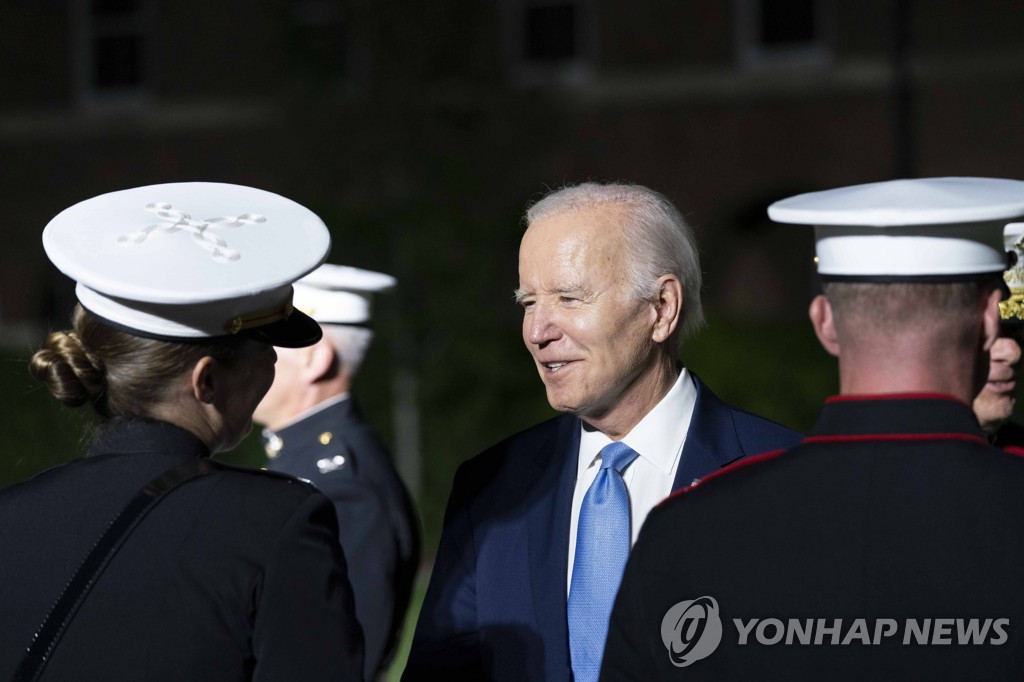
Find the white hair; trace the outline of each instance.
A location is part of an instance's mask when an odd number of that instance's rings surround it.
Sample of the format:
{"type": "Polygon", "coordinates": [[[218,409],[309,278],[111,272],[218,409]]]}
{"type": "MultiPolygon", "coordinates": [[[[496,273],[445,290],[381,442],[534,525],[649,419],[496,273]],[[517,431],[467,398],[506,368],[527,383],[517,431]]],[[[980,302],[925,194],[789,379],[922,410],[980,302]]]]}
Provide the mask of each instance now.
{"type": "Polygon", "coordinates": [[[607,205],[621,206],[627,210],[623,227],[626,250],[626,268],[635,296],[642,300],[651,300],[658,294],[656,281],[665,274],[675,275],[681,282],[684,294],[681,330],[676,334],[678,343],[699,329],[704,321],[701,300],[702,277],[697,246],[691,229],[675,206],[661,194],[641,185],[610,183],[585,183],[554,190],[528,208],[526,215],[527,228],[538,220],[569,212],[607,205]]]}
{"type": "Polygon", "coordinates": [[[333,325],[323,324],[322,328],[324,333],[337,353],[341,366],[352,378],[358,373],[373,338],[374,332],[370,329],[365,327],[345,325],[333,325]]]}

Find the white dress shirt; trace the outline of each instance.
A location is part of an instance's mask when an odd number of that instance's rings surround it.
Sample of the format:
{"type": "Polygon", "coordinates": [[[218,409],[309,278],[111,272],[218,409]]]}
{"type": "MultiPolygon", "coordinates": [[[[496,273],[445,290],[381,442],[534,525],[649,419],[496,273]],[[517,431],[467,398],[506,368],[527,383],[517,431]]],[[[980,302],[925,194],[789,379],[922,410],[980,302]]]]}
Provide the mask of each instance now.
{"type": "MultiPolygon", "coordinates": [[[[684,367],[673,387],[662,399],[621,441],[638,453],[638,457],[622,473],[629,494],[631,513],[631,546],[636,540],[643,522],[654,507],[670,494],[696,400],[696,386],[684,367]]],[[[582,427],[578,457],[578,468],[572,503],[568,556],[567,592],[571,584],[576,545],[577,529],[582,501],[600,468],[600,450],[614,441],[600,431],[582,427]]]]}

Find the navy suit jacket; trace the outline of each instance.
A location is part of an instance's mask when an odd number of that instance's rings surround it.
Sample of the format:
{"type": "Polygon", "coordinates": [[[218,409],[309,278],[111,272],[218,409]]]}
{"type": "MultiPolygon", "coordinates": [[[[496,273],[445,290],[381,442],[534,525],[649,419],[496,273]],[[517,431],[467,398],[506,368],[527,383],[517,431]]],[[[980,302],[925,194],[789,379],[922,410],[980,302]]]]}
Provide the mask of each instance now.
{"type": "MultiPolygon", "coordinates": [[[[456,473],[438,553],[403,679],[571,680],[566,609],[566,585],[571,508],[579,446],[580,420],[570,415],[562,415],[513,436],[462,465],[456,473]]],[[[800,435],[777,424],[726,405],[692,374],[698,394],[673,487],[677,489],[746,455],[790,446],[800,441],[800,435]]]]}

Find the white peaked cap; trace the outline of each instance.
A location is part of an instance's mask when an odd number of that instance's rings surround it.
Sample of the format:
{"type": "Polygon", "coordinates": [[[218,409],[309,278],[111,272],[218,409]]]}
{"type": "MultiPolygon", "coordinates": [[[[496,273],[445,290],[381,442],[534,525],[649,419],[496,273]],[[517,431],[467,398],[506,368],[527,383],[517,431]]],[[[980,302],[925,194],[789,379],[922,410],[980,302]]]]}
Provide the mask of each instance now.
{"type": "Polygon", "coordinates": [[[773,203],[768,210],[769,217],[776,222],[815,225],[817,271],[825,279],[843,279],[867,281],[938,281],[977,277],[1004,272],[1008,262],[1002,235],[1006,223],[1024,216],[1024,182],[1015,180],[965,177],[896,180],[859,185],[798,195],[773,203]]]}
{"type": "Polygon", "coordinates": [[[324,264],[295,284],[294,305],[321,324],[367,324],[372,318],[372,294],[388,290],[396,286],[397,280],[389,275],[348,266],[324,264]]]}
{"type": "Polygon", "coordinates": [[[43,230],[43,246],[54,265],[77,283],[76,292],[81,305],[94,315],[123,330],[145,337],[181,341],[198,340],[240,333],[281,346],[309,344],[319,339],[320,329],[306,315],[292,313],[292,283],[324,262],[330,246],[329,231],[315,214],[291,200],[266,191],[232,184],[194,182],[153,185],[118,191],[88,199],[60,212],[43,230]]]}

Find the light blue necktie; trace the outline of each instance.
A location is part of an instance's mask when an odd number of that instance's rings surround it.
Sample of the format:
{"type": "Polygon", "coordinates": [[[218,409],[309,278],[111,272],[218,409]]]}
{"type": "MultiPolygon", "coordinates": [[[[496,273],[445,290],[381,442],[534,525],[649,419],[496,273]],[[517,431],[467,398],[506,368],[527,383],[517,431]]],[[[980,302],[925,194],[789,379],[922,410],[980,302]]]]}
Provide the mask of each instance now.
{"type": "Polygon", "coordinates": [[[639,454],[623,443],[615,442],[601,449],[601,468],[583,499],[578,520],[575,555],[567,609],[571,660],[575,682],[597,681],[614,599],[621,581],[631,544],[630,507],[628,492],[621,473],[639,454]]]}

